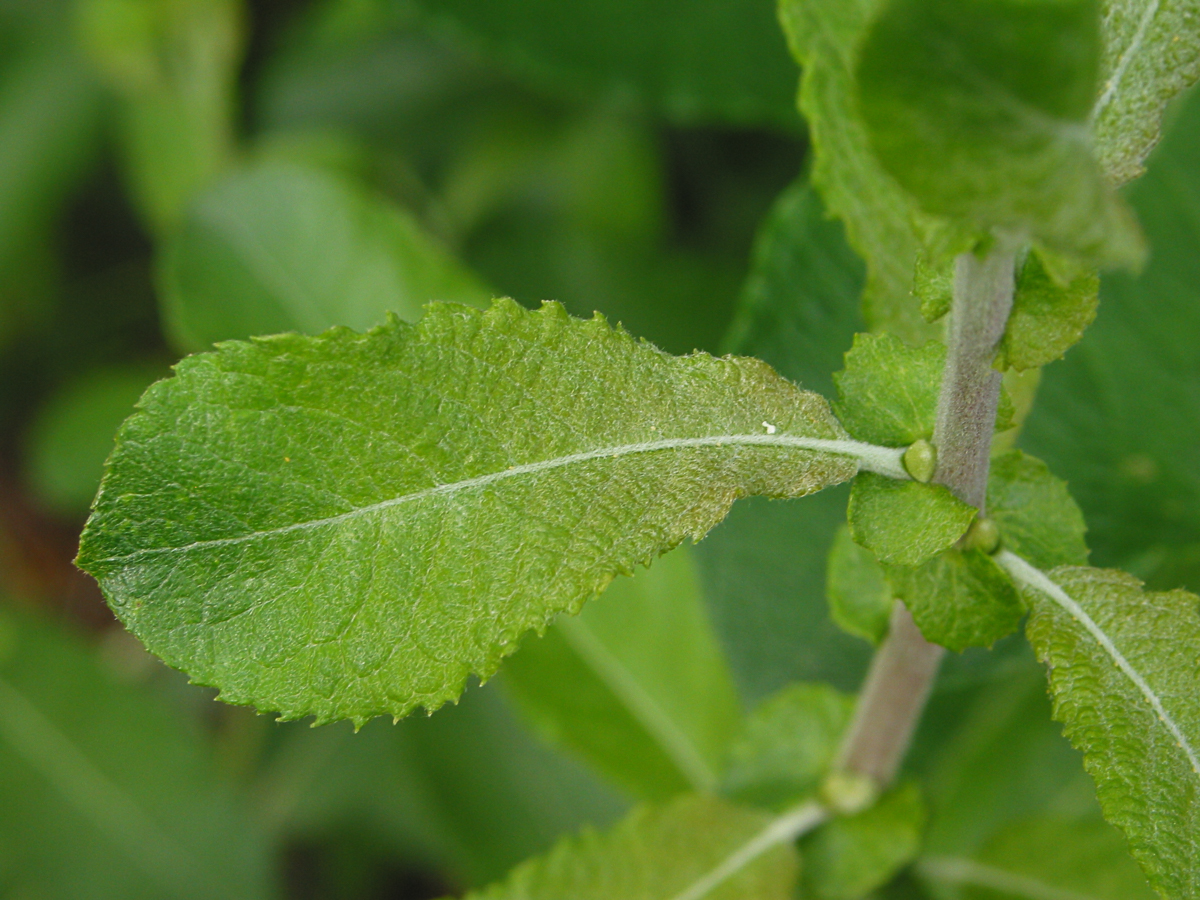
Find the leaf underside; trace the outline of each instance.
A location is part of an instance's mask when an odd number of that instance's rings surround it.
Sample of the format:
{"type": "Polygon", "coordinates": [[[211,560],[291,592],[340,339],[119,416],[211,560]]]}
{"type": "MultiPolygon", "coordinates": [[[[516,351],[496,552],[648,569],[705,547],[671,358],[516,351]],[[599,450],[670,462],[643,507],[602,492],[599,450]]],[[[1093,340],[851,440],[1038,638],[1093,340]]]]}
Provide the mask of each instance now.
{"type": "Polygon", "coordinates": [[[597,319],[573,320],[555,303],[532,313],[507,300],[486,311],[435,303],[415,327],[394,320],[364,335],[338,328],[314,339],[292,334],[229,344],[179,363],[175,377],[151,387],[124,428],[81,544],[79,564],[97,578],[117,616],[155,653],[231,701],[325,721],[435,708],[459,695],[469,672],[488,678],[527,630],[542,630],[559,611],[573,612],[611,580],[685,540],[701,538],[741,495],[801,496],[853,476],[855,460],[796,446],[796,441],[845,438],[822,397],[799,390],[756,359],[668,356],[597,319]]]}

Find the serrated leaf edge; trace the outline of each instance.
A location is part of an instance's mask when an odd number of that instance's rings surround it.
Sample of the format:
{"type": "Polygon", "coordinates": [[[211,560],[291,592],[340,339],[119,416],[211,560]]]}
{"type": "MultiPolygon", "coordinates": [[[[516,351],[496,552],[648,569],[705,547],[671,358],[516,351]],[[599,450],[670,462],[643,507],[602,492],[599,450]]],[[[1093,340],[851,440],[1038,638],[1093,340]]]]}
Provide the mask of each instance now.
{"type": "Polygon", "coordinates": [[[1045,573],[1010,551],[1003,550],[994,558],[1019,584],[1036,589],[1047,596],[1079,622],[1141,693],[1187,757],[1194,773],[1200,776],[1200,760],[1180,728],[1164,707],[1159,697],[1142,676],[1128,661],[1108,636],[1076,601],[1071,597],[1045,573]]]}

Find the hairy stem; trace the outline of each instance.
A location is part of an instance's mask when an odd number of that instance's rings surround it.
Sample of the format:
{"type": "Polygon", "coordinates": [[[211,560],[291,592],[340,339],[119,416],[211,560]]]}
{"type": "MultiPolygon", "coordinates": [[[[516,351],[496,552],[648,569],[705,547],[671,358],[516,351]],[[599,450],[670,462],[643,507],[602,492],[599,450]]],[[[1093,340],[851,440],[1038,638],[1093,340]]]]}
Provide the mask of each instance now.
{"type": "MultiPolygon", "coordinates": [[[[958,497],[983,512],[992,439],[1002,375],[991,367],[1012,306],[1014,257],[1010,252],[996,251],[981,259],[972,253],[961,254],[956,261],[954,300],[947,328],[948,355],[940,394],[934,438],[938,459],[934,481],[945,485],[958,497]]],[[[890,784],[904,756],[931,689],[944,649],[925,640],[905,606],[897,601],[891,617],[889,634],[873,658],[862,688],[855,716],[838,755],[838,770],[867,777],[879,790],[890,784]]]]}

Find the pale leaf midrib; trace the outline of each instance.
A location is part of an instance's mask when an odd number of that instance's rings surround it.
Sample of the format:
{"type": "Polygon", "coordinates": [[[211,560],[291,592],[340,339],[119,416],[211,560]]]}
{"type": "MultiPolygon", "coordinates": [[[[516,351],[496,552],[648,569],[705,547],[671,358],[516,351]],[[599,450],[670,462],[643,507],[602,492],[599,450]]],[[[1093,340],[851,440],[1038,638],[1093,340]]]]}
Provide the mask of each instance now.
{"type": "Polygon", "coordinates": [[[692,438],[677,438],[607,447],[510,467],[503,470],[455,482],[438,485],[320,519],[286,525],[231,537],[198,541],[174,547],[145,548],[128,554],[97,559],[94,564],[126,563],[149,556],[167,555],[241,544],[250,541],[329,526],[419,500],[481,487],[512,478],[570,466],[595,460],[668,450],[681,450],[707,447],[740,446],[763,446],[813,451],[858,459],[862,469],[878,472],[894,478],[909,478],[900,461],[904,449],[885,448],[850,440],[824,439],[782,434],[731,434],[692,438]]]}
{"type": "Polygon", "coordinates": [[[719,863],[669,900],[701,900],[725,882],[766,853],[778,846],[792,841],[822,824],[829,816],[825,809],[818,801],[808,801],[774,818],[753,837],[729,854],[719,863]]]}
{"type": "Polygon", "coordinates": [[[930,856],[917,863],[916,869],[924,878],[963,886],[988,888],[1030,900],[1104,900],[1096,896],[1058,888],[1031,877],[1023,875],[961,857],[930,856]]]}
{"type": "Polygon", "coordinates": [[[567,642],[652,738],[694,789],[701,792],[711,790],[716,784],[716,775],[694,743],[660,704],[638,682],[622,661],[615,656],[594,633],[584,620],[576,617],[563,618],[557,623],[567,642]]]}
{"type": "Polygon", "coordinates": [[[1143,45],[1147,33],[1160,7],[1160,0],[1149,0],[1132,38],[1129,44],[1119,57],[1112,73],[1107,80],[1103,91],[1093,107],[1091,118],[1093,122],[1097,120],[1115,97],[1121,86],[1124,77],[1134,57],[1143,45]]]}
{"type": "Polygon", "coordinates": [[[997,556],[997,561],[1018,581],[1036,589],[1045,594],[1070,615],[1075,618],[1141,693],[1187,757],[1194,774],[1200,777],[1200,761],[1187,739],[1156,693],[1137,669],[1132,666],[1110,638],[1081,606],[1043,572],[1010,551],[1001,551],[997,556]]]}

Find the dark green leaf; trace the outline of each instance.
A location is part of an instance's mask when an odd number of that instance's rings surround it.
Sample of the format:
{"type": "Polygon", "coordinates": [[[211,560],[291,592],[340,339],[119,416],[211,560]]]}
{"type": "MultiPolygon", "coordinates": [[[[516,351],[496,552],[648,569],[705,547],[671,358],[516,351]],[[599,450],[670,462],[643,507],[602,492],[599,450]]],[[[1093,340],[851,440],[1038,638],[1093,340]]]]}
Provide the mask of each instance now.
{"type": "Polygon", "coordinates": [[[1091,261],[1120,264],[1137,263],[1143,252],[1135,221],[1111,189],[1092,153],[1089,124],[1101,52],[1100,18],[1097,0],[974,0],[889,0],[873,22],[862,47],[856,74],[861,112],[880,162],[930,214],[949,217],[982,231],[999,230],[1042,242],[1050,248],[1091,261]]]}
{"type": "Polygon", "coordinates": [[[877,645],[887,633],[894,595],[883,569],[874,555],[854,541],[848,526],[843,526],[838,531],[829,555],[826,586],[831,616],[842,629],[877,645]]]}
{"type": "Polygon", "coordinates": [[[1046,569],[1061,565],[1082,565],[1087,563],[1088,551],[1084,538],[1086,527],[1081,512],[1070,496],[1065,483],[1051,474],[1044,463],[1019,451],[1012,451],[992,459],[987,491],[987,516],[999,525],[1003,545],[1039,568],[1046,569]]]}
{"type": "Polygon", "coordinates": [[[188,358],[146,396],[122,432],[81,546],[80,564],[97,577],[121,619],[155,652],[202,683],[219,685],[226,700],[324,721],[435,708],[459,694],[469,672],[489,677],[526,631],[544,628],[559,611],[575,612],[615,576],[716,525],[738,495],[801,496],[852,476],[862,445],[847,441],[822,398],[797,390],[759,361],[698,355],[674,358],[610,328],[603,319],[573,320],[553,303],[534,313],[502,300],[485,313],[464,306],[435,304],[415,327],[394,320],[363,336],[338,328],[316,338],[285,334],[188,358]]]}
{"type": "Polygon", "coordinates": [[[833,761],[840,739],[852,716],[855,701],[826,684],[791,684],[760,704],[744,722],[741,732],[730,748],[728,769],[722,782],[722,791],[737,800],[766,808],[780,809],[804,797],[814,795],[833,761]]]}
{"type": "Polygon", "coordinates": [[[554,91],[609,100],[655,111],[677,122],[781,125],[790,129],[797,124],[794,109],[795,65],[788,59],[770,1],[750,0],[700,7],[682,0],[656,0],[639,3],[628,0],[578,0],[566,4],[548,0],[421,0],[432,18],[477,42],[506,62],[513,70],[554,91]]]}
{"type": "Polygon", "coordinates": [[[977,511],[953,495],[945,486],[900,480],[864,471],[853,482],[848,514],[851,533],[856,542],[873,553],[880,562],[904,566],[919,566],[956,543],[967,531],[977,511]]]}
{"type": "Polygon", "coordinates": [[[1025,633],[1048,668],[1055,715],[1071,742],[1082,751],[1106,818],[1123,830],[1151,883],[1167,898],[1200,898],[1200,688],[1196,666],[1200,655],[1200,598],[1181,590],[1164,593],[1143,592],[1139,580],[1118,571],[1063,566],[1046,575],[1006,552],[1000,558],[1020,584],[1031,611],[1025,633]]]}
{"type": "Polygon", "coordinates": [[[589,603],[578,617],[562,617],[541,638],[529,637],[505,668],[505,681],[523,708],[548,738],[569,748],[637,796],[660,800],[687,789],[712,790],[741,713],[732,680],[708,620],[689,549],[684,546],[661,558],[650,570],[612,582],[600,600],[589,603]]]}
{"type": "Polygon", "coordinates": [[[363,330],[383,321],[389,311],[410,322],[420,317],[422,305],[431,300],[449,300],[484,306],[490,293],[401,210],[332,173],[289,163],[267,161],[240,171],[206,191],[189,210],[183,225],[169,246],[162,269],[165,312],[176,341],[187,350],[205,349],[220,340],[287,331],[315,334],[337,324],[363,330]]]}
{"type": "Polygon", "coordinates": [[[1024,612],[1016,590],[1006,572],[985,552],[974,550],[950,550],[919,567],[886,566],[887,576],[897,597],[905,602],[926,639],[958,652],[972,646],[991,646],[995,641],[1016,630],[1024,612]]]}
{"type": "Polygon", "coordinates": [[[925,808],[916,785],[910,783],[891,790],[870,808],[853,816],[834,819],[802,843],[804,897],[816,900],[858,900],[890,880],[897,871],[916,856],[925,822],[925,808]]]}
{"type": "Polygon", "coordinates": [[[7,894],[76,900],[80,898],[260,898],[272,896],[269,859],[264,837],[229,785],[221,781],[201,735],[151,691],[129,683],[75,638],[0,610],[0,808],[0,846],[8,850],[0,880],[7,894]]]}
{"type": "Polygon", "coordinates": [[[917,440],[931,438],[934,430],[938,397],[946,355],[946,347],[938,341],[929,341],[918,349],[913,349],[891,335],[856,334],[853,347],[845,355],[845,368],[833,377],[839,394],[833,409],[844,426],[857,439],[887,446],[906,446],[917,440]]]}
{"type": "Polygon", "coordinates": [[[677,900],[787,900],[791,898],[798,867],[794,847],[779,839],[728,872],[721,867],[735,854],[754,843],[775,823],[769,816],[704,796],[686,795],[661,808],[641,807],[606,834],[588,830],[559,844],[550,853],[519,866],[503,882],[469,895],[465,900],[614,900],[677,900]]]}

